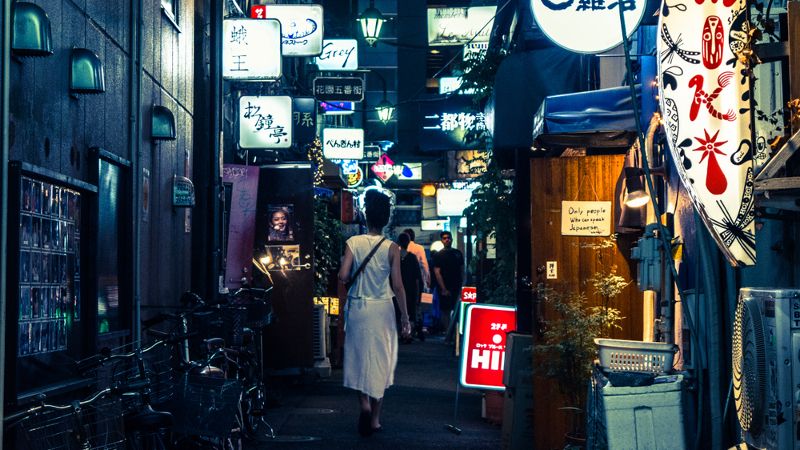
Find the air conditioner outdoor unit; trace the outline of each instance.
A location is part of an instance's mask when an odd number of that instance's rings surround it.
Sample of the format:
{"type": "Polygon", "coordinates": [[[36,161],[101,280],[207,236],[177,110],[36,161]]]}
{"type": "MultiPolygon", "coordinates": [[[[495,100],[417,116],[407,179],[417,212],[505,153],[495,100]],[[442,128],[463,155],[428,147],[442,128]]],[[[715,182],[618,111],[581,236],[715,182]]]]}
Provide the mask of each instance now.
{"type": "Polygon", "coordinates": [[[328,357],[328,337],[329,331],[328,316],[324,305],[320,304],[315,304],[313,311],[313,325],[312,347],[313,345],[314,366],[322,377],[328,377],[331,373],[331,368],[330,361],[328,357]]]}
{"type": "Polygon", "coordinates": [[[733,391],[738,418],[747,444],[751,447],[773,450],[800,450],[800,438],[796,432],[800,390],[800,301],[800,290],[751,288],[741,288],[734,324],[732,362],[733,368],[733,391]]]}

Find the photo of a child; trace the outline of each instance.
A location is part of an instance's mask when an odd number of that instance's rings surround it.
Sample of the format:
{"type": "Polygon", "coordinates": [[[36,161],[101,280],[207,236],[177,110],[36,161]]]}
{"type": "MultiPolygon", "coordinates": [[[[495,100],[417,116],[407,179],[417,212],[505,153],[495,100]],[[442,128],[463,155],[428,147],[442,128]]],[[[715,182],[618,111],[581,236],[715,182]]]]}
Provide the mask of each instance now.
{"type": "Polygon", "coordinates": [[[294,232],[292,222],[293,205],[269,205],[267,209],[268,213],[268,217],[267,224],[269,228],[268,235],[268,242],[289,242],[294,241],[294,232]]]}

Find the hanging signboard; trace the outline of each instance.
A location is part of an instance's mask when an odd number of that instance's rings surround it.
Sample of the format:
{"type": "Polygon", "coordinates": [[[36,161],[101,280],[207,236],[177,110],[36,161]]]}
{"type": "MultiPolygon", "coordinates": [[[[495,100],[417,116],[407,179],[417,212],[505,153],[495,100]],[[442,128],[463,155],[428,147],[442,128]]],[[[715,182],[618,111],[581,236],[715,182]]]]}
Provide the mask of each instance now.
{"type": "Polygon", "coordinates": [[[181,176],[173,176],[173,207],[193,207],[195,204],[195,198],[193,182],[189,178],[181,176]]]}
{"type": "Polygon", "coordinates": [[[611,233],[611,224],[612,206],[610,201],[562,201],[561,214],[561,234],[572,236],[609,236],[611,233]]]}
{"type": "Polygon", "coordinates": [[[292,97],[292,121],[294,142],[302,146],[313,142],[316,136],[317,114],[317,101],[311,97],[292,97]]]}
{"type": "Polygon", "coordinates": [[[394,165],[394,174],[398,180],[405,181],[418,181],[422,179],[422,163],[404,163],[394,165]]]}
{"type": "Polygon", "coordinates": [[[449,227],[449,219],[426,219],[420,221],[420,229],[423,231],[446,231],[449,227]]]}
{"type": "Polygon", "coordinates": [[[627,34],[629,38],[637,28],[644,15],[647,2],[643,0],[531,0],[531,5],[536,23],[544,34],[554,43],[568,50],[581,53],[601,53],[622,44],[622,35],[618,8],[623,8],[627,34]]]}
{"type": "Polygon", "coordinates": [[[319,102],[320,108],[325,115],[343,115],[352,114],[355,110],[355,105],[353,102],[343,101],[337,101],[333,102],[319,102]]]}
{"type": "Polygon", "coordinates": [[[486,130],[486,118],[483,112],[475,111],[471,98],[464,96],[454,96],[445,100],[420,103],[420,110],[423,116],[420,144],[421,151],[437,151],[475,148],[479,144],[478,139],[479,135],[486,130]],[[469,136],[472,139],[466,140],[469,136]]]}
{"type": "Polygon", "coordinates": [[[351,175],[357,173],[359,165],[357,160],[341,160],[339,163],[341,170],[344,175],[351,175]]]}
{"type": "Polygon", "coordinates": [[[280,24],[277,20],[225,19],[223,23],[223,78],[230,80],[253,81],[270,81],[279,79],[282,74],[281,43],[280,24]]]}
{"type": "Polygon", "coordinates": [[[326,128],[323,132],[323,153],[325,158],[332,160],[350,159],[351,160],[359,160],[363,157],[364,145],[364,133],[363,129],[346,128],[326,128]]]}
{"type": "Polygon", "coordinates": [[[364,156],[361,160],[365,162],[372,161],[377,161],[379,157],[383,154],[383,149],[378,145],[366,145],[364,151],[364,156]]]}
{"type": "Polygon", "coordinates": [[[488,42],[473,42],[464,45],[462,55],[464,61],[472,59],[480,59],[485,55],[488,50],[489,44],[488,42]]]}
{"type": "Polygon", "coordinates": [[[292,110],[292,98],[288,96],[241,96],[239,104],[239,145],[243,148],[291,148],[293,123],[292,110]]]}
{"type": "Polygon", "coordinates": [[[381,155],[376,163],[372,165],[371,169],[374,174],[383,182],[385,182],[394,175],[394,163],[387,154],[381,155]]]}
{"type": "Polygon", "coordinates": [[[281,25],[282,47],[282,56],[316,56],[321,53],[323,36],[323,9],[321,5],[313,4],[309,5],[257,5],[251,6],[251,19],[277,19],[281,25]]]}
{"type": "Polygon", "coordinates": [[[313,92],[316,99],[322,101],[336,101],[359,102],[363,101],[364,97],[364,79],[356,77],[318,77],[313,80],[313,92]]]}
{"type": "Polygon", "coordinates": [[[354,71],[358,69],[358,45],[356,39],[325,39],[323,43],[321,54],[314,59],[320,71],[354,71]]]}
{"type": "Polygon", "coordinates": [[[469,43],[488,42],[493,25],[496,6],[480,6],[474,7],[428,8],[427,15],[428,37],[428,44],[432,46],[455,45],[461,45],[469,43]]]}
{"type": "Polygon", "coordinates": [[[475,150],[464,150],[448,152],[447,163],[448,179],[460,179],[475,178],[486,172],[488,165],[489,156],[486,152],[475,150]]]}
{"type": "Polygon", "coordinates": [[[472,191],[477,187],[477,183],[453,182],[453,188],[443,188],[437,189],[436,196],[436,209],[438,217],[462,216],[465,208],[471,204],[472,191]]]}
{"type": "Polygon", "coordinates": [[[453,93],[459,95],[472,95],[476,92],[474,88],[458,90],[461,88],[462,82],[461,77],[439,77],[439,94],[443,95],[453,93]]]}
{"type": "Polygon", "coordinates": [[[744,53],[748,48],[750,26],[747,17],[747,3],[743,0],[701,1],[685,3],[684,9],[670,8],[669,15],[660,15],[660,39],[658,43],[661,109],[669,147],[681,180],[706,227],[730,263],[735,266],[753,265],[756,261],[755,242],[753,175],[753,145],[751,141],[750,82],[743,60],[744,53]]]}
{"type": "Polygon", "coordinates": [[[493,305],[481,304],[473,304],[468,307],[466,314],[464,336],[462,346],[459,382],[463,387],[498,390],[504,390],[503,378],[505,353],[507,333],[516,330],[516,308],[493,305]]]}
{"type": "Polygon", "coordinates": [[[353,189],[359,186],[363,183],[364,179],[364,174],[362,168],[356,165],[356,172],[349,174],[345,174],[340,170],[340,178],[345,184],[347,189],[353,189]]]}

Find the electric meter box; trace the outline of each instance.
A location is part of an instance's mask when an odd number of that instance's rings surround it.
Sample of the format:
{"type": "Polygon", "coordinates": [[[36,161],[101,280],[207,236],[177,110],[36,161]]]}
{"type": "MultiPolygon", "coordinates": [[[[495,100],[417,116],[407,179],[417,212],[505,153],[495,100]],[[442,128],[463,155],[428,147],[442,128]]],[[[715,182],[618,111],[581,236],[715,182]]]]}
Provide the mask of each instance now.
{"type": "Polygon", "coordinates": [[[653,385],[638,387],[614,387],[609,383],[601,389],[605,427],[607,431],[607,443],[609,449],[671,449],[680,450],[688,448],[685,418],[686,397],[683,374],[656,377],[653,385]]]}

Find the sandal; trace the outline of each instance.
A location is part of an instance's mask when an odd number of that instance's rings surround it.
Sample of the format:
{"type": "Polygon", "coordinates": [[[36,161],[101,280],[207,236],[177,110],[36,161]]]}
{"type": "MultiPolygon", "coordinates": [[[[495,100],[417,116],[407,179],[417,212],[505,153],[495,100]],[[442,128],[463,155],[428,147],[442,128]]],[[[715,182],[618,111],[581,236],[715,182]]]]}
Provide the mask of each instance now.
{"type": "Polygon", "coordinates": [[[361,411],[358,422],[358,430],[359,434],[363,437],[367,437],[371,435],[373,431],[371,424],[371,413],[367,411],[361,411]]]}

